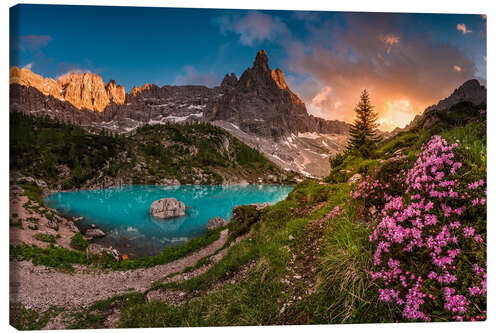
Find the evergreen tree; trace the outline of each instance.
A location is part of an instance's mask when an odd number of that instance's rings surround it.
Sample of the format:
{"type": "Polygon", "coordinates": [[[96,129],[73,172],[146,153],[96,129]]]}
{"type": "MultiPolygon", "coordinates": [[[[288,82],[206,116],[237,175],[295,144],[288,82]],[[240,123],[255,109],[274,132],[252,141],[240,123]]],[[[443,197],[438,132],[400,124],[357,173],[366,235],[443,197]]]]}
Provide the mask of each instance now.
{"type": "Polygon", "coordinates": [[[377,143],[382,139],[377,133],[378,124],[377,123],[378,116],[370,102],[369,95],[366,89],[364,89],[361,95],[360,100],[354,110],[356,113],[356,119],[350,127],[349,134],[350,136],[347,147],[347,151],[351,153],[359,153],[365,157],[369,157],[375,148],[377,143]]]}

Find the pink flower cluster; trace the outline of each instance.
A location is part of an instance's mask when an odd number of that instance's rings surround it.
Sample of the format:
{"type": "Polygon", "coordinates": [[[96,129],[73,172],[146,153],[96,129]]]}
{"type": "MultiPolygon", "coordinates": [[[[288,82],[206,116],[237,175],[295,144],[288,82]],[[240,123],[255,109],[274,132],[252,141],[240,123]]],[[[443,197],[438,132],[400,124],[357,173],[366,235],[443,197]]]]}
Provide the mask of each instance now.
{"type": "MultiPolygon", "coordinates": [[[[384,195],[386,202],[374,229],[368,239],[376,245],[373,257],[374,270],[371,274],[372,278],[384,284],[385,288],[379,290],[379,299],[384,302],[394,302],[402,307],[402,315],[405,319],[429,321],[436,309],[436,304],[440,304],[441,310],[449,313],[452,319],[474,318],[478,308],[485,307],[486,287],[486,277],[484,257],[485,247],[483,236],[468,224],[475,222],[470,216],[469,209],[481,209],[478,214],[485,219],[486,215],[485,206],[486,200],[485,181],[480,179],[466,185],[461,183],[459,173],[463,165],[455,160],[456,143],[449,145],[441,136],[434,136],[422,149],[415,164],[407,173],[403,184],[405,188],[399,196],[384,195]],[[457,267],[463,268],[468,266],[472,270],[470,275],[456,274],[457,267]]],[[[371,191],[375,188],[383,188],[387,185],[369,181],[373,185],[361,183],[357,190],[352,192],[352,198],[362,198],[366,190],[371,191]]]]}
{"type": "Polygon", "coordinates": [[[376,199],[379,197],[378,192],[389,186],[389,184],[383,184],[377,179],[372,180],[370,176],[367,176],[364,180],[360,182],[355,190],[351,191],[350,195],[353,199],[362,198],[366,198],[370,197],[372,199],[376,199]]]}
{"type": "Polygon", "coordinates": [[[333,220],[335,217],[341,215],[343,213],[343,209],[342,209],[338,206],[336,206],[327,216],[328,218],[333,220]]]}

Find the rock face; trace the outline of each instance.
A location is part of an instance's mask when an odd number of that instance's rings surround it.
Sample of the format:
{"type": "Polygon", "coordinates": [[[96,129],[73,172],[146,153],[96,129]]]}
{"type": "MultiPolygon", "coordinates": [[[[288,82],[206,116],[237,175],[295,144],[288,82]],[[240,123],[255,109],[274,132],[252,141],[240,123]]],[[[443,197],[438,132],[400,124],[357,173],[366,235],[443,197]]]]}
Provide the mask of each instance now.
{"type": "Polygon", "coordinates": [[[92,227],[86,230],[85,235],[86,237],[91,239],[94,238],[100,238],[105,236],[105,233],[100,229],[93,225],[92,227]]]}
{"type": "Polygon", "coordinates": [[[423,112],[425,113],[432,110],[446,110],[450,108],[454,105],[460,102],[467,101],[473,103],[474,105],[478,105],[482,103],[486,103],[486,88],[479,83],[477,79],[471,79],[462,84],[459,88],[455,89],[452,94],[448,97],[440,101],[435,105],[430,106],[423,112]]]}
{"type": "Polygon", "coordinates": [[[161,219],[167,219],[180,216],[185,216],[185,204],[181,202],[174,198],[165,198],[154,201],[151,205],[150,208],[150,213],[153,217],[161,219]]]}
{"type": "Polygon", "coordinates": [[[111,255],[115,261],[119,261],[122,259],[118,250],[111,247],[106,247],[102,245],[93,243],[90,243],[87,248],[86,251],[86,255],[87,259],[89,259],[93,257],[101,257],[105,255],[111,255]]]}
{"type": "Polygon", "coordinates": [[[216,229],[220,227],[226,226],[229,223],[224,219],[218,216],[210,219],[209,220],[207,224],[207,230],[211,230],[216,229]]]}
{"type": "Polygon", "coordinates": [[[348,184],[358,184],[362,179],[362,175],[360,174],[355,174],[348,180],[348,184]]]}
{"type": "Polygon", "coordinates": [[[92,111],[102,112],[108,106],[112,103],[118,104],[123,104],[125,100],[125,90],[123,86],[117,85],[115,81],[111,80],[108,84],[104,84],[100,75],[87,72],[82,74],[78,73],[70,73],[60,77],[55,81],[49,78],[43,78],[27,69],[20,69],[14,66],[10,71],[10,84],[16,83],[28,87],[32,87],[38,90],[44,94],[49,95],[61,101],[67,101],[78,109],[86,109],[92,111]]]}
{"type": "Polygon", "coordinates": [[[91,73],[66,75],[57,81],[46,79],[25,69],[11,68],[10,111],[55,118],[60,121],[79,125],[97,132],[102,129],[113,132],[126,133],[148,124],[209,122],[223,128],[250,146],[262,152],[269,159],[284,169],[297,171],[306,176],[322,177],[328,175],[330,167],[328,157],[343,150],[348,132],[348,124],[340,121],[325,120],[308,114],[304,103],[288,87],[284,73],[279,69],[269,69],[267,53],[263,50],[258,52],[252,67],[247,69],[239,78],[233,73],[225,76],[220,86],[209,88],[202,86],[158,86],[146,83],[140,87],[134,87],[128,94],[112,80],[106,86],[99,76],[91,73]]]}
{"type": "Polygon", "coordinates": [[[283,73],[280,68],[274,69],[269,68],[267,55],[265,50],[261,50],[257,54],[252,67],[246,70],[237,81],[235,74],[227,75],[220,86],[226,90],[222,97],[212,102],[205,115],[210,120],[223,120],[236,125],[244,132],[264,137],[276,139],[303,132],[334,133],[347,133],[348,125],[342,122],[326,120],[309,115],[302,100],[289,89],[283,73]]]}

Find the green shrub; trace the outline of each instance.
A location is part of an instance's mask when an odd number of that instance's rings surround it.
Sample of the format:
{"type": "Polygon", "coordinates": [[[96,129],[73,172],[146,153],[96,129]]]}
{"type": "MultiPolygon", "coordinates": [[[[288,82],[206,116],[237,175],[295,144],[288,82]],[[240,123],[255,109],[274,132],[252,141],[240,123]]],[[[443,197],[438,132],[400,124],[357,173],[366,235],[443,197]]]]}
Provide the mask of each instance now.
{"type": "Polygon", "coordinates": [[[55,243],[56,241],[56,240],[55,236],[50,234],[39,233],[33,236],[38,240],[49,243],[55,243]]]}
{"type": "Polygon", "coordinates": [[[88,245],[88,244],[87,240],[85,240],[80,232],[77,232],[71,239],[70,245],[75,249],[80,251],[84,251],[87,249],[88,245]]]}
{"type": "Polygon", "coordinates": [[[243,206],[238,206],[233,209],[233,215],[228,226],[229,230],[229,240],[235,239],[235,238],[248,232],[251,226],[259,220],[260,214],[257,210],[255,206],[247,205],[241,205],[243,206]]]}

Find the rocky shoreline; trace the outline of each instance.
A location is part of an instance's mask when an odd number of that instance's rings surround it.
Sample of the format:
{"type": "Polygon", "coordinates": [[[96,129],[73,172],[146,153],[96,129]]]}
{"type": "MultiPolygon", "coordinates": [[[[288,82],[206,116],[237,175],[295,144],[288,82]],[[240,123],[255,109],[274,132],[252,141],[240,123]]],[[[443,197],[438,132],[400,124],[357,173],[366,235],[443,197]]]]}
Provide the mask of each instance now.
{"type": "MultiPolygon", "coordinates": [[[[93,224],[87,228],[82,226],[81,221],[85,219],[81,217],[67,215],[55,209],[46,207],[42,203],[40,206],[51,211],[53,215],[56,215],[58,220],[68,226],[70,232],[57,233],[49,232],[57,240],[54,242],[45,243],[35,240],[28,239],[34,235],[24,237],[12,235],[17,234],[27,233],[25,230],[18,228],[15,233],[11,232],[11,239],[23,239],[23,242],[14,242],[13,245],[18,245],[22,244],[35,245],[39,247],[45,247],[51,244],[72,250],[71,241],[75,234],[80,233],[85,241],[89,242],[89,248],[92,244],[91,252],[87,251],[87,256],[98,255],[109,253],[118,261],[128,258],[128,254],[121,253],[115,248],[107,242],[97,241],[107,235],[97,225],[93,224]]],[[[10,188],[14,187],[18,191],[11,191],[11,200],[22,200],[24,207],[26,203],[32,201],[24,194],[24,190],[18,184],[28,184],[35,185],[41,189],[41,197],[44,199],[53,194],[64,192],[69,192],[81,190],[87,190],[98,189],[91,187],[60,190],[56,189],[50,189],[45,181],[27,176],[14,175],[12,179],[14,184],[10,188]]],[[[206,229],[209,230],[228,226],[229,222],[219,216],[215,216],[207,221],[206,229]]],[[[20,215],[33,219],[40,219],[42,216],[36,212],[30,212],[25,211],[20,215]]],[[[260,210],[268,206],[270,203],[256,203],[249,205],[255,207],[256,210],[260,210]]],[[[18,211],[27,208],[19,207],[11,209],[11,220],[13,215],[19,215],[18,211]]],[[[233,183],[232,185],[250,185],[247,183],[233,183]]],[[[116,185],[108,188],[116,188],[124,185],[116,185]]],[[[240,206],[235,206],[233,211],[240,206]]],[[[187,184],[193,186],[198,184],[187,184]]],[[[55,227],[56,232],[59,226],[55,227]]],[[[41,231],[46,232],[45,228],[41,231]]],[[[170,185],[173,186],[181,186],[179,185],[170,185]]],[[[50,225],[51,221],[46,224],[50,225]]]]}

